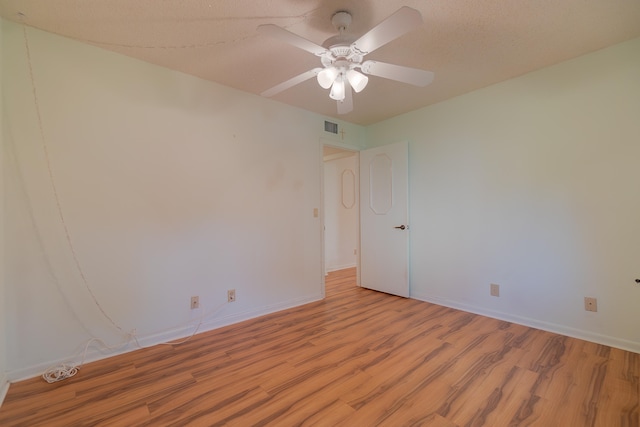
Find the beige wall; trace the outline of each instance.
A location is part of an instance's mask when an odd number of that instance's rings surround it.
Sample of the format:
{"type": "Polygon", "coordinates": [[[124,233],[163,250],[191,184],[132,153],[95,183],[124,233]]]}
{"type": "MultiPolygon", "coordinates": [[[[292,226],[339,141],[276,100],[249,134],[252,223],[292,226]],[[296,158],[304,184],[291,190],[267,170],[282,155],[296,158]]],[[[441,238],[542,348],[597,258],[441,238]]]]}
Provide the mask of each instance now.
{"type": "MultiPolygon", "coordinates": [[[[321,139],[333,137],[323,131],[324,117],[40,31],[27,29],[42,132],[35,107],[22,26],[4,21],[5,99],[8,105],[7,188],[7,259],[7,367],[13,378],[32,375],[75,354],[91,336],[117,346],[133,328],[144,345],[192,333],[201,314],[205,314],[202,330],[317,299],[322,296],[321,223],[312,213],[321,206],[321,139]],[[190,296],[199,295],[202,309],[190,311],[190,296]],[[236,289],[237,302],[225,306],[228,289],[236,289]],[[53,179],[65,222],[60,217],[49,171],[53,179]]],[[[361,127],[340,123],[354,139],[343,142],[357,147],[364,132],[361,127]]],[[[89,358],[110,355],[92,350],[89,358]]]]}
{"type": "Polygon", "coordinates": [[[640,38],[367,127],[367,141],[372,147],[401,140],[410,140],[411,293],[413,297],[638,351],[640,351],[640,330],[637,325],[640,288],[633,280],[640,276],[640,119],[640,38]],[[598,313],[585,312],[583,298],[587,296],[598,298],[598,313]],[[498,299],[489,295],[490,282],[501,285],[501,295],[498,299]]]}
{"type": "MultiPolygon", "coordinates": [[[[89,292],[90,288],[102,308],[126,333],[135,328],[142,343],[150,344],[190,333],[199,315],[205,313],[204,330],[321,297],[321,224],[312,211],[320,206],[321,148],[323,117],[29,28],[28,32],[42,131],[35,106],[22,26],[2,21],[3,175],[5,270],[0,286],[6,309],[0,321],[0,365],[12,379],[38,374],[46,367],[74,355],[92,335],[115,345],[124,335],[99,310],[89,292]],[[71,251],[56,203],[50,171],[75,255],[71,251]],[[190,295],[200,295],[202,312],[189,311],[190,295]],[[236,288],[238,302],[224,306],[227,289],[236,288]]],[[[415,297],[640,351],[640,336],[635,323],[640,288],[632,281],[639,276],[640,198],[638,183],[640,87],[640,40],[635,40],[368,127],[341,123],[353,139],[343,142],[357,149],[366,140],[370,147],[406,139],[410,141],[411,241],[411,293],[415,297]],[[599,313],[584,312],[582,297],[598,297],[599,313]],[[489,297],[489,283],[501,284],[501,298],[489,297]]],[[[89,358],[109,355],[92,351],[89,358]]]]}

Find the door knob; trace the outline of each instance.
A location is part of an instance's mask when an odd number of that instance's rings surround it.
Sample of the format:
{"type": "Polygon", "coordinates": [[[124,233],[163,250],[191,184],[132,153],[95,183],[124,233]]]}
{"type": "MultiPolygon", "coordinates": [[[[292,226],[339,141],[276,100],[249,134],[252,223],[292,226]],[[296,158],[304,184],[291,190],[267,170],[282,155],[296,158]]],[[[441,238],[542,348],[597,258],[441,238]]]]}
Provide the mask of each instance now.
{"type": "Polygon", "coordinates": [[[407,227],[405,225],[402,225],[394,227],[396,229],[405,230],[407,227]]]}

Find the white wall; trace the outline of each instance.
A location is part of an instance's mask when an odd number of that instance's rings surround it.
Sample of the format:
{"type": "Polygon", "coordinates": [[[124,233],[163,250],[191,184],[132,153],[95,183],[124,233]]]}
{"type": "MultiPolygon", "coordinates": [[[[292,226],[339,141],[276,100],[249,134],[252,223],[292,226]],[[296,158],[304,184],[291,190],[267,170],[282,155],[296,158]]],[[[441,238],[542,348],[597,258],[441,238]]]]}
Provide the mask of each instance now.
{"type": "Polygon", "coordinates": [[[410,140],[411,293],[413,297],[584,338],[640,352],[640,330],[637,323],[640,288],[634,281],[640,274],[640,38],[368,127],[366,133],[369,146],[377,146],[405,139],[410,140]],[[598,298],[598,313],[586,312],[582,303],[585,295],[598,298]],[[501,297],[489,296],[489,283],[501,285],[501,297]]]}
{"type": "MultiPolygon", "coordinates": [[[[4,102],[0,102],[0,404],[3,400],[8,387],[6,374],[7,368],[6,327],[6,322],[5,315],[6,311],[5,300],[5,250],[4,239],[5,205],[4,201],[5,197],[4,182],[4,133],[5,129],[4,122],[4,102]]],[[[0,101],[4,100],[2,87],[3,61],[2,53],[3,49],[2,27],[3,23],[0,18],[0,101]]]]}
{"type": "MultiPolygon", "coordinates": [[[[40,373],[45,367],[73,355],[91,335],[117,344],[123,336],[97,309],[76,267],[56,205],[42,142],[44,137],[64,219],[86,281],[107,314],[125,331],[135,330],[144,344],[187,334],[198,315],[225,302],[227,289],[236,288],[239,301],[206,318],[203,330],[321,297],[320,221],[311,214],[320,204],[320,163],[323,117],[49,34],[28,28],[33,69],[42,121],[41,132],[32,92],[22,26],[2,21],[3,169],[4,274],[0,283],[5,310],[0,322],[0,366],[14,379],[40,373]],[[188,309],[190,295],[199,295],[203,309],[194,313],[188,309]]],[[[412,296],[640,351],[640,332],[636,329],[640,248],[640,195],[638,184],[640,85],[640,40],[635,40],[366,128],[344,123],[356,149],[366,137],[372,146],[410,139],[412,296]],[[599,313],[586,313],[582,307],[583,296],[598,297],[599,313]],[[501,284],[501,298],[490,298],[488,289],[491,282],[501,284]]],[[[91,358],[111,355],[91,352],[91,358]]]]}
{"type": "Polygon", "coordinates": [[[358,247],[358,219],[359,211],[357,177],[358,173],[357,166],[357,158],[355,154],[349,157],[325,161],[324,166],[324,177],[325,203],[324,208],[325,218],[325,268],[327,272],[333,271],[356,266],[357,256],[354,252],[358,247]]]}
{"type": "MultiPolygon", "coordinates": [[[[149,344],[190,333],[199,315],[222,305],[221,311],[206,317],[202,330],[321,298],[321,219],[313,217],[313,210],[320,207],[321,137],[327,137],[323,130],[324,117],[33,29],[27,29],[41,125],[35,106],[22,26],[4,21],[4,91],[7,108],[6,134],[6,230],[7,368],[12,379],[38,374],[46,367],[75,354],[92,335],[114,345],[122,341],[124,333],[135,329],[142,343],[149,344]],[[49,177],[51,173],[75,256],[70,248],[49,177]],[[199,295],[202,308],[193,312],[188,307],[191,295],[199,295]],[[225,305],[227,289],[236,289],[237,302],[225,305]],[[90,295],[91,290],[102,309],[122,331],[101,313],[90,295]],[[76,267],[76,258],[85,278],[76,267]]],[[[343,123],[354,137],[353,146],[361,145],[364,128],[343,123]]],[[[90,358],[105,357],[113,353],[91,353],[90,358]]]]}

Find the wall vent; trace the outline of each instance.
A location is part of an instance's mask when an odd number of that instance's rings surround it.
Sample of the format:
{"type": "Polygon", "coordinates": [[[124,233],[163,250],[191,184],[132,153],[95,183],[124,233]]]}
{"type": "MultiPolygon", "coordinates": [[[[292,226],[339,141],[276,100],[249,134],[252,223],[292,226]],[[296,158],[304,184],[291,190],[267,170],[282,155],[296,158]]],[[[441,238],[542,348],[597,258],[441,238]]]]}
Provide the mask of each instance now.
{"type": "Polygon", "coordinates": [[[328,132],[335,134],[338,134],[338,124],[327,121],[325,121],[324,124],[324,129],[327,133],[328,132]]]}

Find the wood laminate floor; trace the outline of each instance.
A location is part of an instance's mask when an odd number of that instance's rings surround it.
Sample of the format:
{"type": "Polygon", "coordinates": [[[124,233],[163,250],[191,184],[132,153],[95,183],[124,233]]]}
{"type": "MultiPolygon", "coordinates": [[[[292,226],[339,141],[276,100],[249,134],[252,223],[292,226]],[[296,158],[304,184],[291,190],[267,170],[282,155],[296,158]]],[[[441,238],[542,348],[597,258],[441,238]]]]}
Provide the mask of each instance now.
{"type": "Polygon", "coordinates": [[[102,425],[125,426],[289,426],[308,425],[331,426],[532,426],[551,427],[600,426],[604,427],[639,426],[640,355],[613,348],[423,302],[396,297],[355,287],[355,269],[331,273],[327,279],[327,299],[197,335],[186,344],[145,349],[85,365],[76,377],[51,385],[38,378],[12,384],[0,412],[0,426],[51,426],[102,425]]]}

